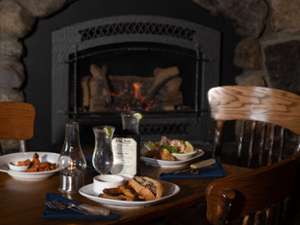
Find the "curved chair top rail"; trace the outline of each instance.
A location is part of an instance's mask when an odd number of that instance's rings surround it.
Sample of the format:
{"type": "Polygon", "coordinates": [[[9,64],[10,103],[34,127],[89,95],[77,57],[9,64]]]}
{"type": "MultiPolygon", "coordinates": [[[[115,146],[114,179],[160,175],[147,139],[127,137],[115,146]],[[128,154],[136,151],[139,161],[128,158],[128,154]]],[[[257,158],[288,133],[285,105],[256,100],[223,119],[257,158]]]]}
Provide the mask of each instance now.
{"type": "Polygon", "coordinates": [[[264,87],[248,86],[223,86],[219,87],[211,88],[208,93],[208,97],[212,119],[225,121],[230,120],[252,120],[276,124],[282,127],[290,130],[300,136],[300,96],[286,91],[264,87]]]}
{"type": "Polygon", "coordinates": [[[26,140],[32,138],[34,133],[35,108],[31,104],[27,103],[15,102],[0,102],[0,139],[9,139],[26,140]]]}

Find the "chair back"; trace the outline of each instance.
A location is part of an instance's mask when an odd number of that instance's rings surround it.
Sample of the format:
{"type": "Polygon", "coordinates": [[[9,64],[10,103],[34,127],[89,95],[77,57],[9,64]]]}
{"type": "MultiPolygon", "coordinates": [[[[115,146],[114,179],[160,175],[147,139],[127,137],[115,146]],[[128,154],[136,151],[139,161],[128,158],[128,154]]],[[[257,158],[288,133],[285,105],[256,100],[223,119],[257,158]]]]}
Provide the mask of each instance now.
{"type": "Polygon", "coordinates": [[[35,109],[32,105],[27,103],[11,102],[0,102],[0,139],[10,139],[23,140],[27,140],[32,138],[34,133],[35,109]]]}
{"type": "Polygon", "coordinates": [[[284,209],[285,204],[280,204],[296,190],[296,172],[299,165],[299,158],[293,157],[293,158],[285,160],[273,165],[260,168],[234,176],[230,176],[213,182],[208,186],[206,195],[207,203],[207,218],[210,223],[214,225],[225,224],[237,224],[232,221],[239,222],[239,224],[284,224],[283,222],[288,211],[284,209]],[[278,213],[279,205],[281,214],[278,213]],[[277,213],[274,212],[276,206],[277,213]]]}
{"type": "Polygon", "coordinates": [[[238,120],[236,132],[237,146],[237,154],[238,160],[245,158],[246,163],[249,168],[255,162],[256,166],[260,166],[277,162],[285,158],[284,155],[288,156],[300,150],[300,96],[289,92],[271,88],[250,86],[224,86],[210,89],[208,93],[208,97],[212,118],[216,120],[214,146],[213,153],[216,156],[221,154],[223,131],[225,121],[238,120]],[[293,142],[293,152],[285,152],[285,149],[292,149],[288,145],[293,142]],[[286,142],[289,136],[292,141],[286,142]]]}

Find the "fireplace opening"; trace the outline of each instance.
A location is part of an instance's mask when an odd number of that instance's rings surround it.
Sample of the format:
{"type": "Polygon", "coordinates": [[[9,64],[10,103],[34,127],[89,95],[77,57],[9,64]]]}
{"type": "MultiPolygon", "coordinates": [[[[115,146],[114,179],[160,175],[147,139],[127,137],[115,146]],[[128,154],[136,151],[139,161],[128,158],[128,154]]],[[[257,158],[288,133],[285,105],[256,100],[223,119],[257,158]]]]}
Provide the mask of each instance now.
{"type": "Polygon", "coordinates": [[[150,43],[123,43],[123,44],[103,46],[90,49],[73,54],[69,56],[70,62],[70,106],[69,111],[79,116],[87,116],[91,114],[108,113],[115,113],[123,111],[158,112],[197,112],[199,105],[199,88],[201,84],[196,71],[201,70],[201,58],[197,56],[197,52],[171,45],[150,43]]]}
{"type": "Polygon", "coordinates": [[[144,116],[140,129],[143,140],[158,139],[162,135],[173,137],[179,136],[185,139],[199,141],[208,139],[210,123],[208,110],[207,93],[210,88],[220,84],[220,64],[221,36],[219,31],[188,21],[166,17],[142,15],[125,15],[115,17],[103,18],[72,25],[53,32],[52,37],[52,130],[52,140],[54,144],[63,136],[64,124],[70,118],[75,119],[90,132],[92,126],[108,124],[118,127],[121,125],[120,112],[129,110],[142,112],[144,116]]]}

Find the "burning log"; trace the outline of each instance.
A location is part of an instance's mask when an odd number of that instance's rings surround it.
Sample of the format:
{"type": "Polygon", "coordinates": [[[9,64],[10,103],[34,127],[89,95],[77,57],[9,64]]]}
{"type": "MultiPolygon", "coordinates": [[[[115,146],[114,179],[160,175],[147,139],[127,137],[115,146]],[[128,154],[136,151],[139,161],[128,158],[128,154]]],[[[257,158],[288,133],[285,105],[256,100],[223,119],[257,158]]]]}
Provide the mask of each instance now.
{"type": "Polygon", "coordinates": [[[111,104],[111,99],[110,90],[106,76],[107,71],[107,67],[105,65],[101,67],[98,66],[94,64],[91,64],[90,69],[90,70],[92,77],[89,82],[90,92],[90,106],[89,111],[92,112],[98,112],[105,111],[107,110],[107,106],[111,104]]]}
{"type": "Polygon", "coordinates": [[[91,76],[87,76],[82,78],[81,83],[83,99],[83,106],[85,109],[89,109],[90,112],[100,112],[107,111],[107,105],[108,107],[111,103],[111,98],[110,89],[107,80],[106,76],[107,68],[105,65],[101,67],[100,67],[95,64],[91,64],[90,69],[91,76]]]}
{"type": "Polygon", "coordinates": [[[91,76],[83,77],[81,83],[83,99],[82,98],[83,108],[91,112],[103,112],[113,110],[119,111],[128,110],[148,111],[175,110],[175,106],[181,106],[183,103],[181,88],[182,79],[179,75],[179,70],[177,66],[166,68],[156,68],[153,73],[153,76],[144,76],[106,75],[106,66],[99,67],[93,63],[90,67],[91,76]],[[107,85],[109,80],[111,86],[107,85]]]}
{"type": "Polygon", "coordinates": [[[160,96],[164,110],[169,110],[167,111],[174,110],[175,106],[184,104],[183,103],[183,98],[182,93],[180,89],[182,82],[182,80],[180,76],[179,77],[180,72],[177,66],[172,66],[174,67],[162,68],[156,68],[154,71],[154,75],[155,79],[152,85],[152,86],[149,90],[147,95],[148,101],[158,95],[158,92],[163,92],[160,96]]]}
{"type": "Polygon", "coordinates": [[[90,101],[90,91],[89,84],[90,76],[87,76],[83,77],[81,81],[82,95],[82,105],[85,111],[87,111],[89,109],[90,101]]]}

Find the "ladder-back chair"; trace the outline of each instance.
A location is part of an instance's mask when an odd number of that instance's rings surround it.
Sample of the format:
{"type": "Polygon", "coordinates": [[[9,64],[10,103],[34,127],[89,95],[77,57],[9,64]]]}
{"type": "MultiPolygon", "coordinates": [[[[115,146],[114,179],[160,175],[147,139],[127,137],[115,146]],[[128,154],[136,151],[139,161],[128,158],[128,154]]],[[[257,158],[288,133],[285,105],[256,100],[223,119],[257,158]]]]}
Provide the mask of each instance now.
{"type": "Polygon", "coordinates": [[[25,151],[26,146],[25,145],[25,140],[28,140],[32,138],[34,133],[35,111],[34,107],[30,104],[26,103],[14,102],[0,102],[0,139],[14,139],[20,141],[20,151],[25,151]]]}
{"type": "Polygon", "coordinates": [[[209,184],[206,194],[207,206],[207,218],[210,224],[216,225],[227,224],[241,224],[246,225],[255,224],[257,225],[262,224],[266,225],[279,224],[291,224],[291,221],[294,219],[292,211],[285,208],[290,204],[283,204],[291,200],[291,196],[296,197],[298,184],[296,175],[299,164],[299,155],[298,158],[292,157],[272,165],[258,168],[248,172],[233,176],[229,176],[215,181],[209,184]]]}
{"type": "Polygon", "coordinates": [[[237,164],[250,167],[258,167],[264,165],[268,165],[279,161],[300,150],[300,96],[286,91],[264,87],[244,86],[223,86],[210,89],[208,93],[208,99],[212,118],[216,121],[213,156],[221,156],[223,131],[225,121],[239,121],[238,125],[240,125],[236,130],[237,150],[236,152],[237,164]]]}

